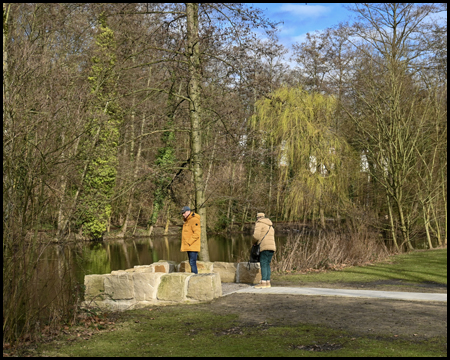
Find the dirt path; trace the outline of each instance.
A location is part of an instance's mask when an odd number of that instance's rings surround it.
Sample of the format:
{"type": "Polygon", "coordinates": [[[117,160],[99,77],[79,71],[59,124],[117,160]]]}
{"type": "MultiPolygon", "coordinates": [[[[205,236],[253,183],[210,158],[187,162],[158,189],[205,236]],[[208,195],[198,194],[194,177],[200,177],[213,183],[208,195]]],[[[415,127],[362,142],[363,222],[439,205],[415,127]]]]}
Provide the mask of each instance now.
{"type": "Polygon", "coordinates": [[[237,314],[242,326],[252,326],[266,322],[271,325],[280,326],[284,324],[294,325],[298,323],[319,324],[333,328],[346,330],[360,335],[375,334],[408,335],[415,336],[419,339],[442,335],[447,335],[447,304],[440,302],[424,302],[378,299],[368,299],[341,297],[306,296],[294,295],[256,294],[245,294],[235,293],[220,298],[206,304],[200,304],[192,306],[219,314],[237,314]]]}

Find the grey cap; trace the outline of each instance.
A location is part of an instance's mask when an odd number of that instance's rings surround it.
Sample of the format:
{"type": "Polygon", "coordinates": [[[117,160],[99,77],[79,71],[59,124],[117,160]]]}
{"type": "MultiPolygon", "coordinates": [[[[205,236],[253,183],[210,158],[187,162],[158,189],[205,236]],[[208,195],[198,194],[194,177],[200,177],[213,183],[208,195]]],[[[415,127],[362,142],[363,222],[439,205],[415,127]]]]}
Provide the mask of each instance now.
{"type": "Polygon", "coordinates": [[[188,206],[184,206],[181,211],[181,215],[182,214],[187,211],[191,211],[190,207],[188,206]]]}

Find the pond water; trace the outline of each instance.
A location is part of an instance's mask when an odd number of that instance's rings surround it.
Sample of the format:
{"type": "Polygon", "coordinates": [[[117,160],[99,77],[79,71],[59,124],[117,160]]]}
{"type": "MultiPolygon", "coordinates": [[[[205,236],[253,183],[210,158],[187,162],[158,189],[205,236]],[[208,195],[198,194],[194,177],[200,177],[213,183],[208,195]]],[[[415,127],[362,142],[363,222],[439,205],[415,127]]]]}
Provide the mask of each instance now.
{"type": "MultiPolygon", "coordinates": [[[[87,242],[69,243],[64,245],[56,244],[51,244],[40,250],[42,254],[36,269],[36,285],[51,288],[50,283],[55,280],[64,278],[68,275],[79,283],[84,285],[84,276],[91,274],[107,274],[114,270],[124,270],[139,265],[148,265],[161,260],[171,260],[179,263],[188,259],[186,252],[180,252],[181,236],[157,236],[155,237],[143,237],[121,240],[108,240],[100,242],[87,242]]],[[[211,261],[235,262],[248,260],[252,235],[236,234],[216,235],[208,235],[208,244],[211,261]]],[[[275,235],[277,250],[281,249],[287,238],[287,234],[275,235]]],[[[419,244],[414,244],[416,248],[420,248],[419,244]]]]}
{"type": "MultiPolygon", "coordinates": [[[[121,240],[111,240],[96,242],[68,243],[64,245],[54,244],[47,246],[41,258],[39,267],[42,277],[46,274],[57,274],[59,268],[64,267],[82,284],[84,283],[84,276],[90,274],[107,274],[114,270],[121,270],[132,268],[136,265],[148,265],[161,260],[170,260],[180,262],[188,259],[186,252],[180,252],[181,236],[160,236],[158,237],[143,237],[121,240]]],[[[221,261],[225,262],[248,261],[252,235],[234,234],[227,235],[208,235],[208,242],[210,261],[221,261]]],[[[286,234],[274,237],[278,246],[286,240],[286,234]]]]}

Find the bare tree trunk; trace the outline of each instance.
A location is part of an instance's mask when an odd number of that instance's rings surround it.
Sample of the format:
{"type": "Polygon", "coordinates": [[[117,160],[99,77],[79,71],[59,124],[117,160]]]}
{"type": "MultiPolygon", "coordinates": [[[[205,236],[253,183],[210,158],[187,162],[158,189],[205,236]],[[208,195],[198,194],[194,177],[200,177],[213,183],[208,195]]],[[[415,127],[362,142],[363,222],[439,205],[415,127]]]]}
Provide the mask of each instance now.
{"type": "Polygon", "coordinates": [[[250,205],[248,203],[244,210],[243,216],[242,218],[240,231],[243,231],[245,225],[245,221],[247,217],[248,210],[250,205]]]}
{"type": "Polygon", "coordinates": [[[320,220],[320,224],[323,230],[324,228],[325,230],[325,217],[324,212],[323,195],[323,191],[322,186],[321,184],[321,189],[319,201],[319,208],[320,220]]]}
{"type": "Polygon", "coordinates": [[[135,236],[136,231],[139,219],[140,213],[142,208],[141,204],[139,207],[138,214],[136,219],[134,228],[133,229],[132,236],[135,236]]]}
{"type": "Polygon", "coordinates": [[[433,248],[431,240],[430,232],[429,227],[430,220],[429,211],[429,207],[427,210],[427,206],[424,204],[422,204],[423,212],[423,216],[424,224],[426,232],[429,249],[431,249],[433,248]]]}
{"type": "Polygon", "coordinates": [[[148,236],[150,237],[152,233],[153,229],[154,226],[152,225],[151,224],[148,228],[148,236]]]}
{"type": "Polygon", "coordinates": [[[164,235],[168,235],[170,222],[170,202],[169,202],[166,213],[166,223],[164,231],[164,235]]]}
{"type": "MultiPolygon", "coordinates": [[[[141,155],[142,149],[142,137],[144,130],[146,119],[144,114],[142,118],[141,125],[140,134],[138,142],[138,147],[136,156],[134,160],[134,164],[133,175],[132,181],[133,183],[131,187],[129,196],[128,201],[127,209],[122,227],[119,234],[123,237],[125,235],[130,217],[131,215],[132,203],[134,192],[134,185],[136,181],[138,173],[141,155]]],[[[134,134],[131,135],[134,136],[134,134]]]]}
{"type": "Polygon", "coordinates": [[[187,54],[189,61],[189,73],[190,77],[189,90],[190,103],[189,103],[191,126],[191,151],[194,177],[196,209],[201,218],[201,249],[199,255],[201,260],[205,261],[209,261],[209,253],[206,230],[206,217],[205,198],[202,163],[202,152],[201,108],[200,104],[201,92],[200,86],[201,78],[199,39],[198,3],[186,3],[187,25],[187,54]]]}
{"type": "MultiPolygon", "coordinates": [[[[60,202],[58,211],[57,224],[57,239],[60,239],[62,236],[63,227],[62,226],[65,220],[64,217],[64,210],[63,212],[64,201],[66,186],[66,177],[64,172],[63,172],[60,177],[61,184],[60,191],[60,202]]],[[[64,134],[62,134],[61,139],[62,143],[62,147],[64,147],[65,143],[65,138],[64,134]]],[[[62,152],[61,156],[64,157],[64,152],[62,152]]]]}
{"type": "Polygon", "coordinates": [[[272,196],[273,176],[273,161],[274,163],[273,154],[273,138],[271,141],[271,150],[270,157],[271,161],[270,168],[270,172],[269,189],[268,200],[267,209],[266,207],[267,217],[269,217],[270,219],[271,213],[271,204],[272,196]]]}
{"type": "Polygon", "coordinates": [[[211,153],[210,162],[209,164],[207,176],[205,182],[205,187],[204,185],[205,190],[204,191],[206,195],[206,191],[208,183],[210,177],[214,159],[215,152],[217,140],[218,135],[216,132],[214,139],[213,148],[211,153]]]}
{"type": "MultiPolygon", "coordinates": [[[[7,48],[8,35],[9,15],[11,4],[3,3],[3,99],[9,101],[10,92],[9,91],[9,82],[8,55],[7,48]]],[[[3,123],[9,123],[9,111],[5,109],[5,104],[3,107],[3,123]]]]}
{"type": "MultiPolygon", "coordinates": [[[[444,176],[444,171],[441,172],[442,178],[442,190],[444,204],[445,224],[445,234],[444,245],[447,245],[447,192],[445,187],[446,181],[444,183],[444,180],[446,180],[446,175],[444,176]]],[[[445,173],[446,174],[446,171],[445,173]]]]}
{"type": "Polygon", "coordinates": [[[227,221],[229,224],[231,212],[232,198],[233,200],[234,185],[235,167],[236,166],[235,162],[231,161],[229,162],[232,162],[231,179],[230,180],[230,195],[228,203],[227,216],[227,221]]]}
{"type": "Polygon", "coordinates": [[[410,241],[408,228],[407,225],[403,209],[403,204],[397,199],[401,199],[401,196],[397,197],[396,202],[398,209],[400,220],[400,228],[402,233],[403,239],[403,243],[406,243],[408,250],[412,250],[414,249],[410,241]]]}
{"type": "Polygon", "coordinates": [[[393,212],[389,197],[388,193],[387,195],[386,193],[388,208],[389,212],[389,216],[391,232],[394,244],[397,251],[399,251],[400,250],[397,242],[395,230],[393,215],[393,212]]]}
{"type": "Polygon", "coordinates": [[[252,172],[252,161],[255,143],[253,138],[252,140],[252,146],[250,164],[248,174],[248,178],[246,186],[245,194],[246,198],[246,204],[244,207],[243,215],[242,217],[241,226],[240,230],[242,231],[244,227],[247,216],[248,210],[250,206],[249,197],[249,192],[251,180],[252,172]]]}
{"type": "Polygon", "coordinates": [[[322,201],[320,201],[319,204],[320,221],[321,226],[324,230],[325,228],[325,220],[324,211],[324,207],[322,203],[322,201]]]}
{"type": "Polygon", "coordinates": [[[429,228],[434,235],[436,236],[438,243],[439,247],[442,243],[440,227],[438,216],[436,212],[435,208],[433,204],[433,200],[430,200],[430,204],[428,206],[428,210],[429,228]],[[436,230],[431,224],[431,216],[432,214],[433,219],[436,226],[436,230]],[[430,216],[430,211],[431,213],[431,215],[430,216]]]}
{"type": "Polygon", "coordinates": [[[312,228],[315,228],[315,204],[316,206],[315,196],[313,200],[312,211],[312,228]]]}

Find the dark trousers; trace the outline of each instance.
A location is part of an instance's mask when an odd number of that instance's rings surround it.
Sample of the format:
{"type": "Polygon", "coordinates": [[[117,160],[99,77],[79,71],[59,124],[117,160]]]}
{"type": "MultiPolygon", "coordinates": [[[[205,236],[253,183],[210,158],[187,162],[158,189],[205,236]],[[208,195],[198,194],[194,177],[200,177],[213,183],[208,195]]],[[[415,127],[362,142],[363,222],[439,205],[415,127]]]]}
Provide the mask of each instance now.
{"type": "Polygon", "coordinates": [[[268,250],[263,250],[265,251],[261,251],[260,256],[261,275],[263,281],[267,281],[270,280],[271,272],[270,264],[274,253],[274,251],[268,250]]]}
{"type": "Polygon", "coordinates": [[[189,259],[189,263],[191,267],[191,272],[197,274],[198,274],[197,266],[196,262],[197,260],[198,252],[189,251],[187,252],[189,259]]]}

